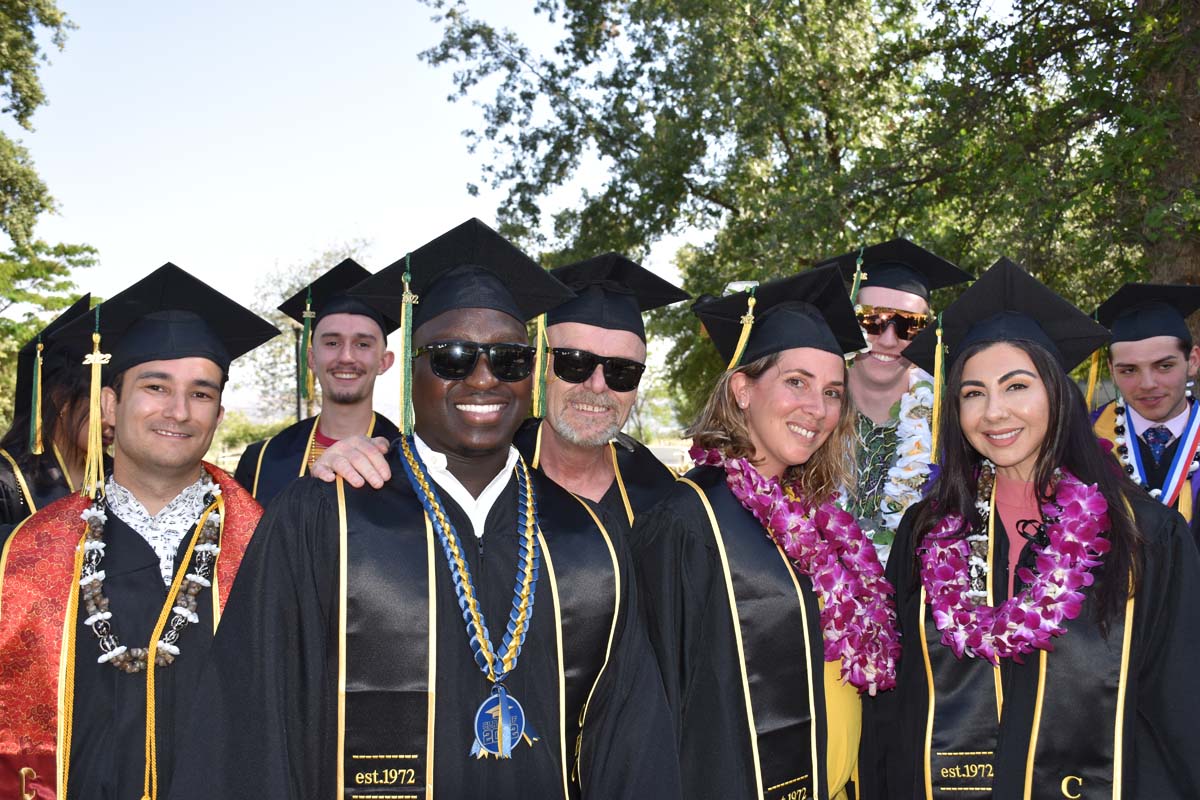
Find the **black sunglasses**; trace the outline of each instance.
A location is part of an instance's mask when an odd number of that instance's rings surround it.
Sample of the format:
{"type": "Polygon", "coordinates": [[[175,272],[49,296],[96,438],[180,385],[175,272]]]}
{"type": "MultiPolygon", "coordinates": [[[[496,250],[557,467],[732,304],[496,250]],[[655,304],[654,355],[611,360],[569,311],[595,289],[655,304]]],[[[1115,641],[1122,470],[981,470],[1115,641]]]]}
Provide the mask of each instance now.
{"type": "Polygon", "coordinates": [[[430,366],[435,376],[447,380],[464,380],[472,373],[481,353],[486,355],[493,375],[503,382],[517,382],[529,377],[534,365],[534,348],[528,345],[513,343],[500,343],[486,344],[468,341],[447,341],[433,343],[418,348],[414,353],[414,359],[428,353],[430,360],[430,366]]]}
{"type": "Polygon", "coordinates": [[[620,357],[603,357],[584,350],[563,348],[553,348],[553,369],[556,376],[570,383],[581,383],[587,380],[594,372],[597,365],[603,365],[603,375],[609,388],[618,392],[628,392],[637,388],[646,364],[620,357]]]}

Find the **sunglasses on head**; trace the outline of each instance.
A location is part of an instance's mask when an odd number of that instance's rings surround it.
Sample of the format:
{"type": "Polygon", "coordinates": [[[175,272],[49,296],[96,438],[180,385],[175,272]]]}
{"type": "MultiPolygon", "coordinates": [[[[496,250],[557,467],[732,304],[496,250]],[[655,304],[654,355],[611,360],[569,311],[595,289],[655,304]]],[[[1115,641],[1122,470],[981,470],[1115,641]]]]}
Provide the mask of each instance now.
{"type": "Polygon", "coordinates": [[[645,368],[645,364],[621,357],[603,357],[584,350],[564,348],[553,348],[553,369],[556,376],[565,381],[572,383],[583,383],[592,375],[598,365],[603,365],[603,375],[609,388],[617,392],[627,392],[636,389],[645,368]]]}
{"type": "Polygon", "coordinates": [[[928,325],[929,315],[920,313],[858,304],[855,308],[855,315],[861,327],[870,335],[881,335],[889,325],[893,325],[897,339],[909,341],[928,325]]]}
{"type": "Polygon", "coordinates": [[[486,355],[491,373],[498,379],[505,382],[517,382],[529,377],[534,365],[534,348],[528,345],[513,343],[500,343],[486,344],[468,341],[448,341],[434,343],[417,348],[413,358],[428,354],[430,359],[430,367],[435,376],[445,380],[464,380],[473,372],[480,354],[486,355]]]}

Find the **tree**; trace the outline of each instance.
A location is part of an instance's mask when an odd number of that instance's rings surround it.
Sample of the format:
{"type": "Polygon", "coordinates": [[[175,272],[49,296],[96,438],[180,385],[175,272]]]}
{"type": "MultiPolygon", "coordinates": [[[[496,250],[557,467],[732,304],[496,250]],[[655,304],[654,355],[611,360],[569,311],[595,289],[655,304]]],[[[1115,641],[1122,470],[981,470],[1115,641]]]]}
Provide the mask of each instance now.
{"type": "Polygon", "coordinates": [[[254,422],[244,413],[237,411],[227,411],[214,436],[205,459],[231,472],[235,469],[242,452],[251,443],[273,436],[287,426],[291,422],[287,419],[263,423],[254,422]]]}
{"type": "MultiPolygon", "coordinates": [[[[277,310],[276,306],[346,258],[359,259],[369,246],[365,240],[352,240],[330,248],[303,264],[278,267],[270,271],[257,283],[254,310],[281,330],[283,334],[247,354],[245,366],[237,367],[247,374],[257,393],[257,412],[262,419],[275,422],[288,418],[295,422],[297,366],[297,323],[277,310]]],[[[303,416],[311,416],[320,405],[320,386],[314,382],[314,392],[302,410],[303,416]]]]}
{"type": "MultiPolygon", "coordinates": [[[[1016,0],[1005,17],[989,16],[975,0],[929,0],[922,8],[907,0],[753,0],[741,4],[706,0],[539,0],[537,11],[561,26],[563,36],[550,54],[533,53],[516,35],[470,16],[466,1],[428,0],[445,26],[442,41],[422,54],[428,64],[454,64],[455,100],[493,91],[481,104],[483,126],[466,132],[473,150],[487,145],[484,179],[507,192],[498,213],[506,232],[563,256],[617,249],[638,257],[663,234],[691,227],[714,231],[711,243],[676,256],[688,291],[718,293],[731,278],[764,279],[802,270],[824,256],[903,234],[976,272],[1006,254],[1086,309],[1128,279],[1197,280],[1200,275],[1200,135],[1197,0],[1016,0]],[[585,186],[575,205],[543,220],[542,201],[577,176],[586,161],[597,158],[607,171],[599,187],[585,186]]],[[[651,332],[672,337],[669,376],[682,419],[690,418],[720,365],[685,308],[658,313],[651,332]]]]}
{"type": "MultiPolygon", "coordinates": [[[[0,131],[0,238],[7,239],[7,247],[0,255],[0,349],[0,396],[11,399],[15,382],[15,356],[18,348],[48,321],[49,313],[63,309],[73,301],[74,285],[70,278],[70,270],[93,265],[95,250],[85,245],[52,244],[36,239],[34,229],[38,217],[55,209],[54,200],[38,175],[29,152],[17,141],[0,131]]],[[[0,112],[11,116],[23,129],[32,130],[32,113],[47,100],[37,72],[48,59],[39,42],[48,34],[50,44],[61,50],[73,26],[52,0],[16,0],[6,3],[0,13],[0,82],[5,103],[0,112]]],[[[12,410],[11,401],[0,404],[0,430],[9,426],[12,410]]]]}

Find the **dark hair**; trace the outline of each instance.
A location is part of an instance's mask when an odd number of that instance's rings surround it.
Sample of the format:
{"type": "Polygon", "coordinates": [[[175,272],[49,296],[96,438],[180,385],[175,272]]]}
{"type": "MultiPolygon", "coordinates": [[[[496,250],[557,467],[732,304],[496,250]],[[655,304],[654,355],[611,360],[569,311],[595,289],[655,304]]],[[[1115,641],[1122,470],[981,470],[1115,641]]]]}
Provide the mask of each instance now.
{"type": "MultiPolygon", "coordinates": [[[[1105,630],[1107,622],[1122,612],[1128,598],[1138,585],[1141,570],[1137,557],[1141,539],[1126,503],[1141,493],[1101,447],[1093,431],[1082,392],[1045,348],[1030,341],[1016,340],[1003,342],[1023,350],[1031,359],[1046,388],[1049,404],[1046,435],[1037,455],[1034,479],[1040,502],[1049,499],[1041,494],[1050,486],[1055,469],[1064,467],[1086,484],[1096,484],[1108,503],[1111,549],[1103,558],[1095,587],[1095,619],[1105,630]]],[[[913,521],[918,544],[943,516],[958,513],[975,525],[982,523],[975,506],[980,455],[963,434],[959,413],[959,394],[966,360],[997,342],[985,342],[970,346],[956,359],[949,372],[942,401],[940,430],[941,460],[939,476],[913,521]]]]}
{"type": "Polygon", "coordinates": [[[88,424],[89,372],[73,357],[59,349],[47,348],[43,353],[42,376],[42,407],[41,411],[44,451],[41,455],[34,455],[29,448],[29,436],[32,406],[14,415],[12,424],[0,440],[0,447],[9,452],[28,481],[40,491],[47,491],[55,481],[52,472],[59,468],[52,446],[60,437],[62,441],[61,454],[68,465],[81,457],[76,444],[76,434],[80,426],[88,424]]]}

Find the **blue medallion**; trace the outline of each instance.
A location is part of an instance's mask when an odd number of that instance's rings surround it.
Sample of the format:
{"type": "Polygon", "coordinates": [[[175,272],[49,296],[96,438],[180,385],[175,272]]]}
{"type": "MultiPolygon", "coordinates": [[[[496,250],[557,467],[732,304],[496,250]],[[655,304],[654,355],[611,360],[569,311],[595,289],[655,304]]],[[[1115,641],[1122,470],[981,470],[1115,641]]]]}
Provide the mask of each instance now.
{"type": "Polygon", "coordinates": [[[526,735],[526,725],[523,709],[519,702],[505,691],[501,685],[493,688],[493,693],[482,703],[477,711],[474,723],[475,741],[470,753],[477,758],[492,756],[500,758],[511,758],[512,747],[526,735]]]}

